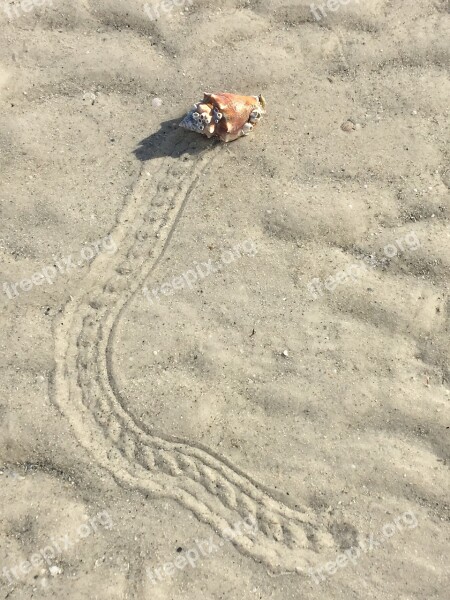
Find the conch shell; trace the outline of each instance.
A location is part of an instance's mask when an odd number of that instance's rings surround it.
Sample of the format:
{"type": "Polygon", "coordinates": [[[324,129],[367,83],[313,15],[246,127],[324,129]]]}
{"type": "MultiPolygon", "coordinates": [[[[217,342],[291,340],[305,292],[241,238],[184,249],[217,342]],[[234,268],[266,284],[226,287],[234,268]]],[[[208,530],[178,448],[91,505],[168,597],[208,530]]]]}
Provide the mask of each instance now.
{"type": "Polygon", "coordinates": [[[203,134],[209,138],[214,136],[225,142],[229,142],[249,134],[265,112],[265,99],[261,96],[244,96],[228,93],[209,94],[205,92],[203,100],[195,105],[187,114],[181,122],[180,127],[203,134]]]}

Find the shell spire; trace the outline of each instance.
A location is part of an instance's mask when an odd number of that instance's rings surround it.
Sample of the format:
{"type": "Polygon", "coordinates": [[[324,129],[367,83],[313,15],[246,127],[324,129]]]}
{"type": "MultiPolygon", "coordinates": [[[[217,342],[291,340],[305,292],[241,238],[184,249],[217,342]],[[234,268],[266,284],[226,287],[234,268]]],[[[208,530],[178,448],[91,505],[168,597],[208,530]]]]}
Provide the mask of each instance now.
{"type": "Polygon", "coordinates": [[[224,142],[229,142],[249,134],[265,112],[265,101],[263,96],[245,96],[228,93],[205,93],[202,101],[195,104],[180,123],[180,127],[203,134],[209,137],[217,137],[224,142]]]}

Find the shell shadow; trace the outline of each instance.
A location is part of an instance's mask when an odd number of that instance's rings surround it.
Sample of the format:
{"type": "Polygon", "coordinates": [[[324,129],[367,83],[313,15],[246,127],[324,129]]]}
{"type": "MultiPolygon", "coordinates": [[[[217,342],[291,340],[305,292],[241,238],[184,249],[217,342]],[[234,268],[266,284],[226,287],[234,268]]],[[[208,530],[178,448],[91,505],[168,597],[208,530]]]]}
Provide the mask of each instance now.
{"type": "Polygon", "coordinates": [[[133,152],[137,159],[143,162],[152,160],[161,157],[167,157],[178,158],[184,154],[196,155],[208,149],[213,145],[220,143],[216,140],[212,140],[198,134],[179,127],[180,119],[172,119],[167,121],[162,122],[158,131],[153,133],[139,142],[139,144],[133,152]]]}

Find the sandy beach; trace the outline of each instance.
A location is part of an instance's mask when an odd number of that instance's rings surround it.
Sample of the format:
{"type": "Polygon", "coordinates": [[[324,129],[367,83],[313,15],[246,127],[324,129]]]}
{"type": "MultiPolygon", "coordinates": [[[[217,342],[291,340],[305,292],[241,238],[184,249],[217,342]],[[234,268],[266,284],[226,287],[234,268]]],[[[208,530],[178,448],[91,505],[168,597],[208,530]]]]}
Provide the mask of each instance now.
{"type": "Polygon", "coordinates": [[[165,0],[146,3],[135,0],[0,0],[0,147],[2,390],[0,401],[0,599],[179,600],[445,600],[449,590],[450,308],[450,118],[450,9],[448,0],[223,0],[165,0]],[[180,119],[207,91],[265,96],[267,113],[249,135],[228,144],[179,128],[180,119]]]}

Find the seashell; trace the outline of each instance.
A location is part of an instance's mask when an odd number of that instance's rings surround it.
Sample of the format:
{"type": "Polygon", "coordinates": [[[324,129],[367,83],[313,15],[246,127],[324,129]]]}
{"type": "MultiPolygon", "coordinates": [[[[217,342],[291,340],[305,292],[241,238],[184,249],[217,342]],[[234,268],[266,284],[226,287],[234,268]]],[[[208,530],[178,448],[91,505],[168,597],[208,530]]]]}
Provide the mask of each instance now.
{"type": "Polygon", "coordinates": [[[261,96],[244,96],[228,93],[209,94],[205,92],[202,101],[195,104],[194,108],[190,110],[179,125],[186,129],[200,133],[209,137],[217,137],[224,142],[229,142],[249,134],[265,112],[265,99],[261,96]]]}
{"type": "Polygon", "coordinates": [[[352,121],[348,120],[342,124],[341,127],[341,128],[343,131],[348,133],[354,130],[355,130],[355,125],[352,121]]]}
{"type": "Polygon", "coordinates": [[[249,119],[250,123],[255,123],[261,118],[262,114],[260,110],[258,109],[254,109],[251,113],[249,119]]]}

